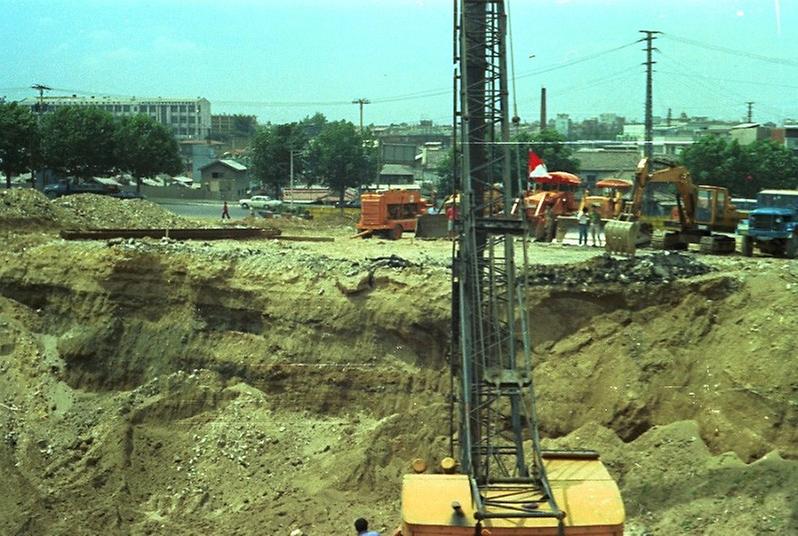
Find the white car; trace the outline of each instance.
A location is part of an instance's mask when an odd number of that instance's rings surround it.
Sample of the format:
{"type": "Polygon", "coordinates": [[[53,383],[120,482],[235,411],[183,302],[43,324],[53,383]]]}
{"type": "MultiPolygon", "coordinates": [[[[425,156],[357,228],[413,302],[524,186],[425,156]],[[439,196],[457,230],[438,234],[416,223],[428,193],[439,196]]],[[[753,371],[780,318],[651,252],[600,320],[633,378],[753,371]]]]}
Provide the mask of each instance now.
{"type": "Polygon", "coordinates": [[[273,199],[269,196],[263,195],[256,195],[249,198],[238,200],[242,209],[262,209],[279,207],[282,203],[280,200],[273,199]]]}

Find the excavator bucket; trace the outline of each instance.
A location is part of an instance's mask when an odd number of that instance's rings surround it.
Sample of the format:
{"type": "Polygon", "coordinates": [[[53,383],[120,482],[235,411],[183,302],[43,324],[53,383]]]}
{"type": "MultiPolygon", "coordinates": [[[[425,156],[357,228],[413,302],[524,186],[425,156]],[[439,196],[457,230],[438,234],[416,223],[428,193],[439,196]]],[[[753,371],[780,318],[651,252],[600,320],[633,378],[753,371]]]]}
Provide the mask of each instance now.
{"type": "Polygon", "coordinates": [[[636,221],[629,221],[611,220],[606,223],[604,230],[605,238],[605,247],[607,252],[612,253],[631,255],[635,254],[639,233],[640,235],[640,223],[636,221]]]}

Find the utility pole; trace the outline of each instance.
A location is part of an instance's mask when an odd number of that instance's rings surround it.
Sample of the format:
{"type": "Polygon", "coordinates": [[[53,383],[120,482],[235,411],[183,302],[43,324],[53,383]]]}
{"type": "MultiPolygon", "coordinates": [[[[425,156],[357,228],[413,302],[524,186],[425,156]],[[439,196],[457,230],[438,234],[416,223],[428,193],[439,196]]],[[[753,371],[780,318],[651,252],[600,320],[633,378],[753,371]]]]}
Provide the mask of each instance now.
{"type": "MultiPolygon", "coordinates": [[[[37,107],[37,130],[41,133],[41,120],[44,109],[44,91],[50,91],[52,88],[43,84],[35,84],[30,87],[38,91],[39,91],[39,101],[37,107]]],[[[32,179],[33,187],[36,188],[36,177],[32,169],[32,179]]],[[[41,174],[42,188],[44,187],[44,170],[39,170],[41,174]]]]}
{"type": "Polygon", "coordinates": [[[653,89],[653,66],[655,62],[652,58],[652,53],[654,49],[652,40],[656,39],[655,35],[662,32],[649,30],[639,30],[646,35],[641,41],[646,40],[646,62],[642,63],[647,66],[646,87],[645,118],[645,149],[644,154],[650,160],[653,155],[653,119],[652,115],[653,89]]]}
{"type": "Polygon", "coordinates": [[[294,203],[294,154],[300,151],[291,149],[290,152],[290,178],[291,200],[291,205],[293,209],[294,203]]]}
{"type": "Polygon", "coordinates": [[[747,122],[750,123],[752,122],[752,107],[754,103],[753,101],[748,101],[747,103],[746,101],[747,107],[747,122]]]}
{"type": "Polygon", "coordinates": [[[353,104],[359,104],[360,122],[360,131],[362,135],[363,129],[363,124],[364,104],[370,104],[369,100],[365,98],[360,98],[352,101],[353,104]]]}

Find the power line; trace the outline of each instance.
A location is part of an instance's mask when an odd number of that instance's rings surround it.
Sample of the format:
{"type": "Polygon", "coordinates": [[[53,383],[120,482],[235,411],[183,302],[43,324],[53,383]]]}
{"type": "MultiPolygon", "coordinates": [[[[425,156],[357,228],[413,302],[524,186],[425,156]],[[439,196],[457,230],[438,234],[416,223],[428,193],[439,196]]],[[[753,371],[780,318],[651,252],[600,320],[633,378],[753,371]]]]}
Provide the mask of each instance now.
{"type": "Polygon", "coordinates": [[[749,80],[733,79],[703,75],[696,73],[690,74],[686,74],[683,72],[658,70],[656,71],[663,74],[693,78],[694,77],[710,80],[719,81],[730,83],[734,83],[747,84],[765,87],[776,87],[792,89],[798,89],[798,86],[785,84],[780,84],[769,82],[760,82],[749,80]]]}
{"type": "Polygon", "coordinates": [[[671,34],[663,34],[663,37],[675,41],[702,48],[721,52],[732,55],[754,59],[770,63],[789,66],[798,67],[798,61],[759,54],[701,42],[696,40],[682,37],[671,34]]]}

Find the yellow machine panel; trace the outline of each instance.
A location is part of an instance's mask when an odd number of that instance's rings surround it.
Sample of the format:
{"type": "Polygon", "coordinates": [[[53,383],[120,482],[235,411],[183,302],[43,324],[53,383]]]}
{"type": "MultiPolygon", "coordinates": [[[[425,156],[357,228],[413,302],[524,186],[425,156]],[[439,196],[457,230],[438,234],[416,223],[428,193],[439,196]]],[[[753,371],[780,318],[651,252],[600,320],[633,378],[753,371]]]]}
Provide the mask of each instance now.
{"type": "MultiPolygon", "coordinates": [[[[600,460],[566,459],[545,460],[548,479],[557,503],[566,514],[564,523],[567,536],[590,535],[622,536],[625,513],[618,487],[600,460]]],[[[469,477],[465,475],[412,474],[404,477],[402,493],[402,536],[473,536],[476,524],[469,477]],[[461,506],[459,512],[452,507],[455,501],[461,506]]],[[[490,519],[482,521],[482,527],[494,536],[538,536],[558,534],[557,520],[553,518],[515,518],[511,519],[490,519]]],[[[518,492],[525,487],[521,484],[507,484],[490,488],[486,493],[486,499],[492,495],[518,492]]],[[[524,502],[522,492],[517,499],[524,502]]]]}

